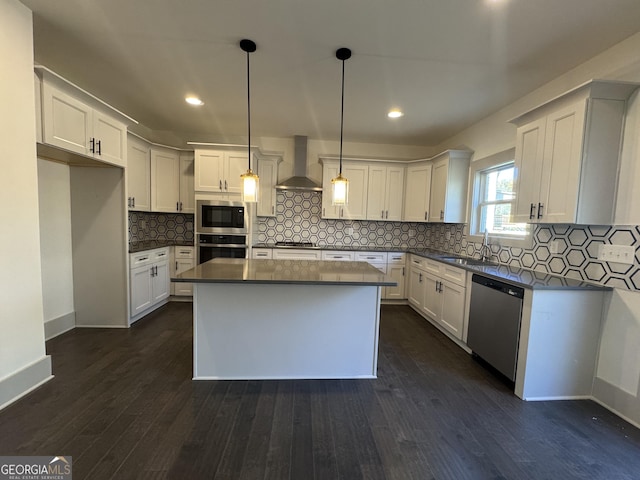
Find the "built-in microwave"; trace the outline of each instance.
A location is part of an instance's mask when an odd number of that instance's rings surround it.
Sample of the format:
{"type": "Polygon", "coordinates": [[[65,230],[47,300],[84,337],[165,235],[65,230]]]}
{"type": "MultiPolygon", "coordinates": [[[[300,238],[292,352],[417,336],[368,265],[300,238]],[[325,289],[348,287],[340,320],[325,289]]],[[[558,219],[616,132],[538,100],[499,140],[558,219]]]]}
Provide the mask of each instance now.
{"type": "Polygon", "coordinates": [[[248,218],[245,204],[241,202],[218,200],[197,200],[196,205],[196,233],[203,234],[246,234],[248,227],[248,218]]]}

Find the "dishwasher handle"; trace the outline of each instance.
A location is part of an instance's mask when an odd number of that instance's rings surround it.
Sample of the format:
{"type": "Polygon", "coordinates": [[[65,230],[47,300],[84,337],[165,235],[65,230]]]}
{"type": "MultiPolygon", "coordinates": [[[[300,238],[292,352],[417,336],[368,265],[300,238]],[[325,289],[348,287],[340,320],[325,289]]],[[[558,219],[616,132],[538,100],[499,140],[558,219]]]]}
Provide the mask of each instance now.
{"type": "Polygon", "coordinates": [[[510,284],[505,283],[477,274],[473,274],[472,279],[472,283],[476,283],[492,289],[496,290],[514,297],[522,299],[524,296],[524,288],[514,286],[510,284]]]}

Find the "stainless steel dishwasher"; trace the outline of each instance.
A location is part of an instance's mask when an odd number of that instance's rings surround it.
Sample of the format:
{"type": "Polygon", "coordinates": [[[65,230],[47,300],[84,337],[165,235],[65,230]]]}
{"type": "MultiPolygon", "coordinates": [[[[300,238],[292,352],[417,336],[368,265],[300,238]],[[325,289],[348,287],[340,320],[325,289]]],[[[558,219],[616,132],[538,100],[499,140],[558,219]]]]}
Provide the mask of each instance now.
{"type": "Polygon", "coordinates": [[[473,352],[511,380],[515,382],[515,377],[524,289],[477,274],[473,274],[471,292],[467,345],[473,352]]]}

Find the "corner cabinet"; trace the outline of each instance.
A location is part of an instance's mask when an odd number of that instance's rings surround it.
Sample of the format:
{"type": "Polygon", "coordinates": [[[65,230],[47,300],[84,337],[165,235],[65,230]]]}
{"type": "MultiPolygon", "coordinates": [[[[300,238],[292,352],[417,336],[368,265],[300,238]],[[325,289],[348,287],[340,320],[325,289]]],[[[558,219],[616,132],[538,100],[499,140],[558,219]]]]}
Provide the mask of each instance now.
{"type": "Polygon", "coordinates": [[[516,201],[514,221],[524,223],[598,224],[604,225],[613,223],[617,188],[620,153],[627,100],[636,88],[637,84],[602,81],[591,81],[512,120],[517,125],[515,166],[516,170],[516,201]]]}
{"type": "Polygon", "coordinates": [[[360,220],[367,220],[367,200],[369,165],[356,162],[343,162],[342,174],[349,180],[348,204],[344,206],[333,206],[331,195],[332,188],[331,180],[338,175],[339,167],[339,161],[331,159],[322,159],[323,167],[322,218],[329,219],[360,220]]]}
{"type": "Polygon", "coordinates": [[[42,116],[42,142],[49,145],[101,161],[108,164],[122,167],[126,166],[127,142],[127,123],[135,123],[135,121],[44,67],[36,67],[37,74],[42,78],[41,98],[42,116]]]}
{"type": "Polygon", "coordinates": [[[180,211],[180,165],[178,152],[169,149],[153,147],[151,150],[151,210],[155,212],[166,212],[171,213],[180,211]]]}
{"type": "Polygon", "coordinates": [[[127,177],[128,205],[129,210],[136,211],[151,211],[151,167],[150,148],[149,144],[129,134],[127,144],[127,166],[126,173],[127,177]]]}
{"type": "MultiPolygon", "coordinates": [[[[235,196],[241,194],[241,181],[240,176],[247,170],[248,164],[248,158],[246,150],[232,150],[226,151],[220,150],[198,149],[195,152],[194,188],[196,192],[221,194],[226,196],[230,195],[235,196]]],[[[254,166],[255,156],[252,159],[252,167],[254,166]]]]}
{"type": "Polygon", "coordinates": [[[448,150],[431,159],[432,165],[430,194],[428,218],[429,222],[452,223],[466,223],[467,196],[469,171],[469,164],[472,152],[460,150],[448,150]]]}
{"type": "Polygon", "coordinates": [[[180,213],[195,213],[194,171],[195,167],[194,154],[193,152],[179,152],[179,199],[180,213]]]}

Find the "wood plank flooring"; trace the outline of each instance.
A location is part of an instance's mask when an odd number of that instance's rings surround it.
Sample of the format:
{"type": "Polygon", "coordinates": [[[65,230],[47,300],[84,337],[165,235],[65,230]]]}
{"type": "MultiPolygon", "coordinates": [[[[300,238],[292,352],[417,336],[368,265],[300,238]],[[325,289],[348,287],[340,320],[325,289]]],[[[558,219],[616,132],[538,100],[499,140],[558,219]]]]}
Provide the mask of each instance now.
{"type": "Polygon", "coordinates": [[[47,342],[48,353],[52,355],[55,379],[0,412],[0,455],[72,455],[75,479],[346,479],[627,479],[640,479],[640,431],[591,401],[526,403],[515,397],[506,384],[452,343],[407,306],[383,306],[378,380],[192,382],[192,304],[172,303],[143,319],[129,330],[77,329],[47,342]]]}

